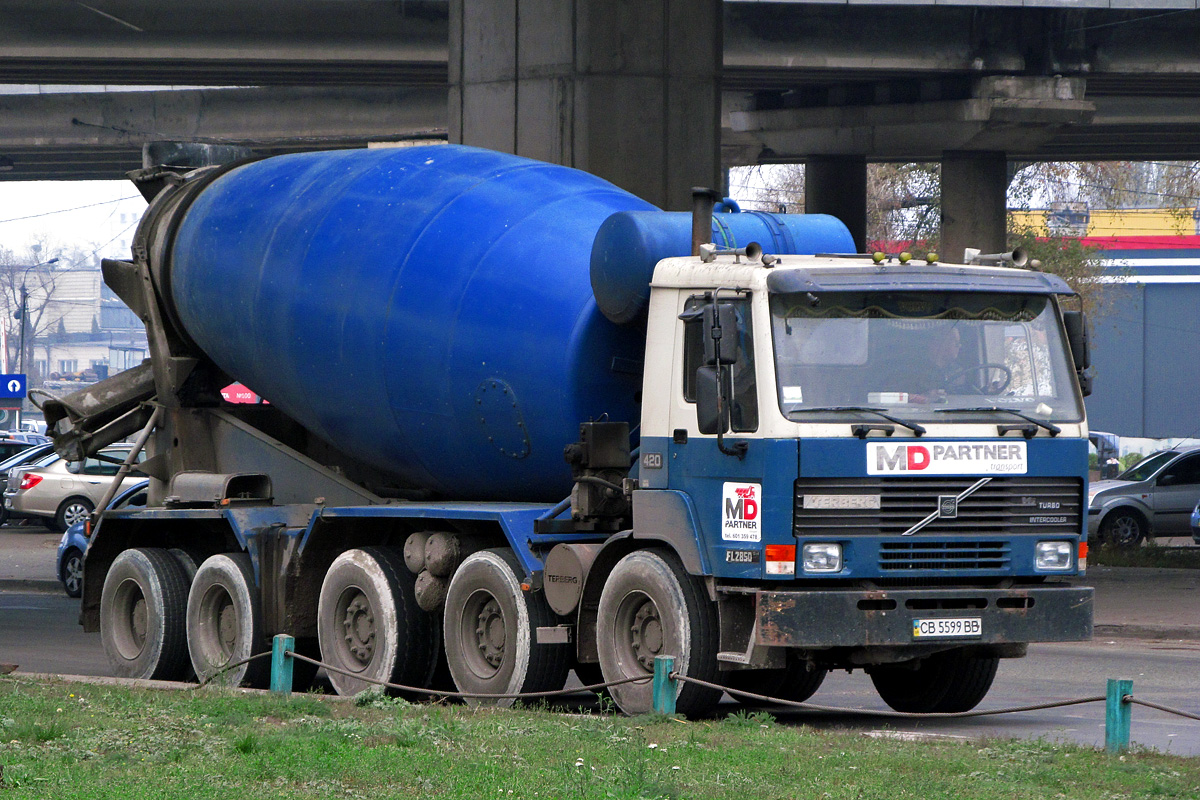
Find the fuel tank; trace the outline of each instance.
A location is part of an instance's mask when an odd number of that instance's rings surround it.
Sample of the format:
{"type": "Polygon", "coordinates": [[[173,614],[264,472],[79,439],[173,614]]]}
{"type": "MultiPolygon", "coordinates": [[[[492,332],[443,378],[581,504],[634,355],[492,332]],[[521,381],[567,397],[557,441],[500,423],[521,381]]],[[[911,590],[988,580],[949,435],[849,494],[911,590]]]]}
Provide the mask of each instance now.
{"type": "MultiPolygon", "coordinates": [[[[562,448],[579,437],[579,422],[604,418],[638,423],[645,324],[615,324],[598,310],[589,270],[597,233],[607,219],[622,212],[676,218],[599,178],[568,168],[465,146],[433,146],[291,154],[235,166],[203,187],[179,218],[161,280],[174,322],[217,366],[339,450],[396,476],[401,482],[449,498],[555,502],[570,491],[571,479],[562,448]]],[[[689,237],[656,257],[687,255],[689,237]]]]}

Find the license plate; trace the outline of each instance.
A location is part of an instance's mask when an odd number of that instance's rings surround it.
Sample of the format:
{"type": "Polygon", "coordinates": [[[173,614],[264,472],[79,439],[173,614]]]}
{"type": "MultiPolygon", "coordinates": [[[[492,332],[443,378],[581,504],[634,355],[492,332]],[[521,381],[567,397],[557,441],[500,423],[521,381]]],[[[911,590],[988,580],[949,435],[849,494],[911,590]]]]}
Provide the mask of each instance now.
{"type": "Polygon", "coordinates": [[[958,637],[976,637],[982,634],[981,618],[930,618],[930,619],[913,619],[913,638],[958,637]]]}

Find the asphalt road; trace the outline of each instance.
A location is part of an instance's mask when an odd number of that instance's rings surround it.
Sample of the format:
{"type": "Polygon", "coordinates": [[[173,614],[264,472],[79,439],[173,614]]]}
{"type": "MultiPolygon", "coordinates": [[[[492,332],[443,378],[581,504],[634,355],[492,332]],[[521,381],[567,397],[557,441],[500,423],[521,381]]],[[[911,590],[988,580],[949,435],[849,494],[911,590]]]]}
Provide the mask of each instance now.
{"type": "MultiPolygon", "coordinates": [[[[1107,678],[1132,678],[1134,696],[1200,715],[1200,642],[1168,642],[1101,638],[1089,643],[1032,645],[1028,658],[1002,662],[994,687],[980,708],[992,709],[1105,694],[1107,678]]],[[[77,623],[78,601],[53,593],[0,592],[0,662],[18,664],[21,671],[100,676],[111,675],[97,634],[85,634],[77,623]]],[[[1043,738],[1103,747],[1105,710],[1103,702],[1066,708],[960,720],[922,720],[880,719],[863,715],[784,710],[772,711],[781,722],[827,727],[912,732],[982,739],[998,737],[1043,738]]],[[[1132,741],[1137,744],[1181,755],[1200,756],[1200,723],[1142,707],[1133,708],[1132,741]]],[[[832,673],[810,702],[852,708],[887,710],[864,673],[832,673]]],[[[736,709],[728,700],[722,712],[736,709]]]]}

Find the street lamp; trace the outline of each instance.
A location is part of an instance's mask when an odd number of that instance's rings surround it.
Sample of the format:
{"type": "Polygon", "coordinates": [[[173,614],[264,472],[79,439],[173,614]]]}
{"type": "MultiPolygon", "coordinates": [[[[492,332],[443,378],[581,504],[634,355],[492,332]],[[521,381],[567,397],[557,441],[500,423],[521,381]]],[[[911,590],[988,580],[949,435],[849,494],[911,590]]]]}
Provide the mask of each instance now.
{"type": "MultiPolygon", "coordinates": [[[[60,260],[57,256],[44,262],[28,266],[22,273],[20,305],[15,317],[19,320],[19,336],[18,373],[25,374],[25,336],[27,309],[28,292],[26,284],[28,273],[34,269],[56,263],[60,260]]],[[[17,410],[16,429],[20,431],[21,416],[25,399],[21,399],[21,407],[17,410]]]]}

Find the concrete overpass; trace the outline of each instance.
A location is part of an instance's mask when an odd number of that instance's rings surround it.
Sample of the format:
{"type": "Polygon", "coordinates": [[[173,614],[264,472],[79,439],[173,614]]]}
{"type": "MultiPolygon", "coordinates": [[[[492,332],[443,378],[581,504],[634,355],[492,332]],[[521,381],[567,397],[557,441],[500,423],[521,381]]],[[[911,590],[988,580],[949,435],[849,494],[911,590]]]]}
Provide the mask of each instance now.
{"type": "MultiPolygon", "coordinates": [[[[1197,0],[1050,0],[859,2],[744,2],[724,2],[721,145],[725,165],[849,156],[870,160],[936,160],[949,152],[1003,152],[1011,159],[1183,159],[1200,157],[1200,13],[1197,0]]],[[[0,96],[0,179],[112,178],[140,165],[141,143],[159,138],[237,142],[271,153],[320,146],[359,146],[366,141],[442,134],[447,126],[443,96],[448,83],[448,4],[433,1],[197,0],[185,5],[127,0],[16,0],[0,5],[0,84],[52,86],[52,90],[0,96]],[[107,92],[71,91],[71,85],[109,87],[107,92]]]]}

